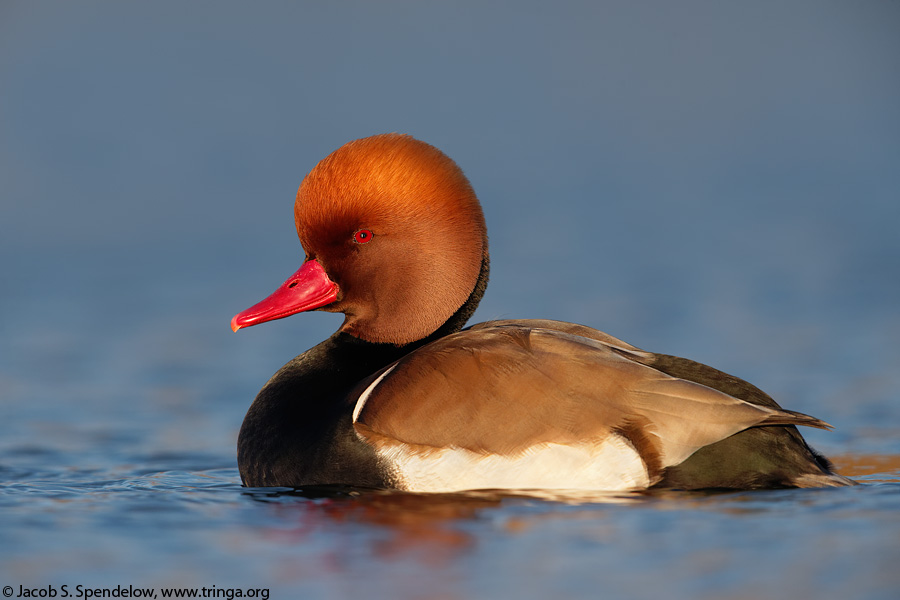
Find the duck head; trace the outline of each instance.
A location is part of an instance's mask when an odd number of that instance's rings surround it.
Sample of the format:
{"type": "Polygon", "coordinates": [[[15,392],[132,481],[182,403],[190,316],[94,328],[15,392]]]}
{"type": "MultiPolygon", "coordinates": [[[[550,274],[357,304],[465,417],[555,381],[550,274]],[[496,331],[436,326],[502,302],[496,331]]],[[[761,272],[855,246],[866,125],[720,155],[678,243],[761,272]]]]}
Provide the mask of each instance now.
{"type": "Polygon", "coordinates": [[[306,254],[304,264],[269,297],[232,318],[233,330],[315,309],[345,314],[341,330],[365,341],[403,345],[420,340],[436,331],[479,291],[473,302],[477,304],[487,276],[487,236],[483,213],[473,189],[459,167],[438,149],[406,135],[384,134],[349,142],[322,160],[303,180],[296,198],[294,213],[298,236],[306,254]]]}

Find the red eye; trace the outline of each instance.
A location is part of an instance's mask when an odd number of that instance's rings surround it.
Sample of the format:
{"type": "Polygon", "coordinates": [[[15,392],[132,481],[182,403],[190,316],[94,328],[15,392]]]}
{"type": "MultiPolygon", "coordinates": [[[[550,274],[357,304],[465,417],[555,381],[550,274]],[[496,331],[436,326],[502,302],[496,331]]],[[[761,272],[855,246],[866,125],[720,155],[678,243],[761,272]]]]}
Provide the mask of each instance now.
{"type": "Polygon", "coordinates": [[[363,229],[356,231],[353,238],[355,242],[360,244],[369,242],[373,237],[373,232],[369,230],[363,229]]]}

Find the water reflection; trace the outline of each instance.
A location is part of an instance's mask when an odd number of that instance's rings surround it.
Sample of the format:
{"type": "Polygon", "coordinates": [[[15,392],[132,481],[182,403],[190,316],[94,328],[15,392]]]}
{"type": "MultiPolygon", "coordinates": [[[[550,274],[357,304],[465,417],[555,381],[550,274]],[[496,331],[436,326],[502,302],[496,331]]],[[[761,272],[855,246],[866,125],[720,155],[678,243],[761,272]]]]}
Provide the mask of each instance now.
{"type": "MultiPolygon", "coordinates": [[[[604,544],[618,537],[623,519],[647,520],[649,514],[661,515],[673,512],[752,516],[791,506],[834,506],[853,501],[851,489],[683,492],[670,490],[628,493],[526,490],[480,491],[446,494],[422,494],[341,487],[312,487],[303,489],[248,489],[243,493],[255,501],[271,505],[270,520],[263,537],[293,546],[322,546],[323,538],[340,540],[335,547],[319,555],[316,560],[320,567],[341,570],[360,563],[346,552],[349,546],[366,556],[377,556],[379,561],[411,559],[430,568],[445,566],[465,555],[478,551],[492,537],[516,538],[546,529],[568,531],[592,544],[604,544]],[[632,508],[638,508],[643,516],[635,514],[632,508]],[[493,531],[494,535],[485,537],[485,531],[493,531]]],[[[860,465],[874,463],[896,470],[900,465],[900,456],[880,457],[860,456],[855,458],[860,465]]],[[[859,475],[861,471],[849,468],[852,462],[848,457],[840,463],[848,474],[859,475]]],[[[891,481],[889,473],[883,473],[877,481],[891,481]]]]}
{"type": "Polygon", "coordinates": [[[869,454],[851,454],[839,455],[830,457],[835,466],[840,473],[852,478],[859,478],[865,482],[876,483],[900,483],[900,455],[869,454]]]}
{"type": "Polygon", "coordinates": [[[349,501],[355,505],[370,506],[377,511],[385,510],[390,512],[397,509],[423,511],[430,514],[435,513],[443,515],[449,511],[445,506],[466,507],[463,515],[452,515],[467,517],[470,510],[498,506],[502,504],[529,501],[542,501],[576,505],[583,504],[629,504],[641,502],[656,494],[647,492],[608,492],[602,491],[523,489],[517,490],[477,490],[452,493],[419,493],[345,486],[310,486],[302,488],[246,488],[245,493],[256,501],[282,503],[291,498],[302,498],[310,500],[349,501]]]}
{"type": "MultiPolygon", "coordinates": [[[[778,582],[798,591],[816,578],[811,572],[841,572],[850,584],[884,580],[881,563],[856,561],[874,543],[886,558],[896,546],[895,529],[882,526],[900,507],[900,455],[856,454],[834,457],[843,473],[862,479],[864,485],[848,488],[739,492],[692,492],[660,491],[624,494],[533,491],[483,491],[449,494],[417,494],[345,487],[275,488],[240,488],[237,469],[171,470],[145,473],[132,466],[94,472],[85,469],[56,476],[52,473],[0,486],[0,502],[9,517],[4,533],[30,545],[16,568],[31,568],[36,579],[46,576],[33,565],[45,564],[46,541],[32,544],[33,530],[14,524],[25,509],[52,524],[42,536],[66,528],[97,533],[105,548],[117,548],[133,533],[167,547],[175,530],[194,544],[171,560],[172,573],[184,564],[201,571],[206,567],[188,555],[200,547],[215,554],[216,577],[252,572],[274,588],[303,586],[310,598],[328,586],[337,586],[339,597],[355,595],[359,581],[378,582],[375,597],[470,597],[470,586],[492,585],[495,574],[515,575],[523,591],[550,580],[560,584],[575,576],[587,590],[603,584],[620,598],[648,568],[675,578],[696,593],[685,581],[702,581],[711,571],[731,574],[733,586],[758,585],[742,566],[750,561],[782,573],[778,582]]],[[[110,561],[71,551],[71,543],[66,540],[53,547],[81,573],[97,573],[110,561]]],[[[667,595],[666,584],[648,584],[657,595],[667,595]]],[[[119,556],[116,569],[128,569],[119,556]]]]}
{"type": "MultiPolygon", "coordinates": [[[[334,537],[335,532],[359,532],[362,525],[370,532],[361,545],[370,553],[388,561],[399,558],[410,558],[433,567],[447,564],[453,559],[469,552],[482,541],[485,527],[496,530],[500,534],[516,534],[531,528],[535,519],[559,517],[553,506],[593,505],[598,506],[632,504],[648,501],[643,494],[531,490],[500,491],[488,490],[440,494],[426,494],[334,487],[313,487],[300,490],[248,489],[245,493],[256,501],[271,504],[276,521],[266,536],[293,544],[313,543],[323,531],[334,537]]],[[[352,545],[360,548],[360,540],[355,540],[352,545]]],[[[569,511],[568,518],[576,518],[575,514],[569,511]]]]}

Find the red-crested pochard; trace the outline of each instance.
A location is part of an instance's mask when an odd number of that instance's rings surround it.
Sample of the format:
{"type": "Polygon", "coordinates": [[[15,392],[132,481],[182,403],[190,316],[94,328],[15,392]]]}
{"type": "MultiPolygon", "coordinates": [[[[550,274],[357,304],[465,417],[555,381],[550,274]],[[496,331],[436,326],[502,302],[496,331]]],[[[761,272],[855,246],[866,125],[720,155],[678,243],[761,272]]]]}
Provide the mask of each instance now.
{"type": "Polygon", "coordinates": [[[832,472],[831,464],[808,446],[794,425],[829,428],[826,422],[779,407],[773,399],[749,383],[688,359],[647,352],[587,326],[547,320],[504,320],[463,327],[485,292],[489,268],[487,232],[479,201],[459,167],[438,149],[406,135],[386,134],[349,142],[325,158],[303,180],[295,201],[295,223],[306,257],[302,267],[268,298],[232,318],[233,330],[313,309],[345,314],[344,323],[333,336],[290,361],[265,384],[247,413],[238,439],[238,463],[245,486],[298,486],[338,484],[428,492],[485,489],[624,490],[658,487],[685,489],[803,487],[853,485],[852,481],[832,472]]]}

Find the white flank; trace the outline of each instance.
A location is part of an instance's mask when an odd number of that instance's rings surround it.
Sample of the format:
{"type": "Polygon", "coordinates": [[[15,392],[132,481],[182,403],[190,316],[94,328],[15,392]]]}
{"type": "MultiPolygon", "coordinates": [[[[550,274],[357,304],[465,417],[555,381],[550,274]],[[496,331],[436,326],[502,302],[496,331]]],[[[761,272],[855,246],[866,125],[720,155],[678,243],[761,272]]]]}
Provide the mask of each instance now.
{"type": "Polygon", "coordinates": [[[368,398],[376,386],[396,367],[396,363],[387,369],[367,387],[359,397],[354,408],[352,419],[354,423],[358,421],[358,417],[368,398]]]}
{"type": "Polygon", "coordinates": [[[537,489],[619,491],[647,488],[650,483],[646,468],[638,453],[626,439],[614,435],[599,443],[574,446],[549,443],[534,446],[517,458],[493,454],[482,454],[459,448],[435,449],[429,452],[417,452],[400,443],[383,446],[377,449],[379,456],[392,466],[400,489],[417,492],[447,492],[486,489],[537,489]]]}

